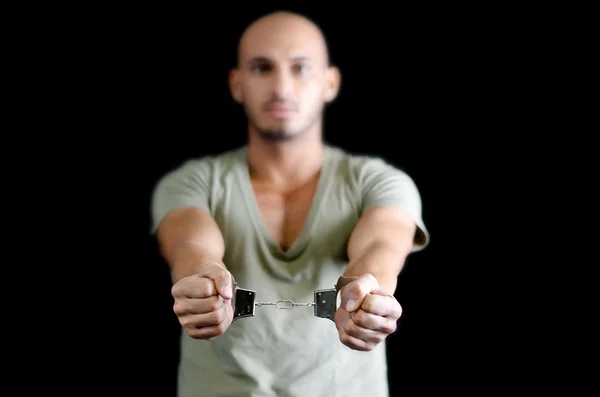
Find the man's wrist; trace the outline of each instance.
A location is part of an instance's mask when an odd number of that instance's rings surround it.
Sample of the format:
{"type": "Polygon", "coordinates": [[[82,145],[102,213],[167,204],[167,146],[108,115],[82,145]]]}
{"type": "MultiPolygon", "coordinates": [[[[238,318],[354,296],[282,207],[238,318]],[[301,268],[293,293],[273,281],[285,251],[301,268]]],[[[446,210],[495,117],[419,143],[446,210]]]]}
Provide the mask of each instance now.
{"type": "Polygon", "coordinates": [[[173,276],[173,280],[175,283],[183,278],[200,273],[204,268],[210,264],[220,266],[226,270],[226,267],[222,260],[215,257],[207,253],[197,246],[193,244],[184,244],[178,248],[177,254],[171,266],[173,276]]]}

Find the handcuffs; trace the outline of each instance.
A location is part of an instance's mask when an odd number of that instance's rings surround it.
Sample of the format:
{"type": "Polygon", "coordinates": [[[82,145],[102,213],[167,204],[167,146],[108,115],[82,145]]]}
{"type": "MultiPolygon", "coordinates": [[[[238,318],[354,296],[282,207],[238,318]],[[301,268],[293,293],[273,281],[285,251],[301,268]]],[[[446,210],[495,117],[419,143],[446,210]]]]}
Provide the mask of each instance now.
{"type": "Polygon", "coordinates": [[[274,302],[264,302],[256,301],[256,291],[244,288],[239,288],[234,279],[234,291],[232,303],[234,310],[233,321],[243,318],[254,317],[256,307],[269,306],[274,306],[278,309],[291,309],[295,307],[314,307],[314,316],[334,321],[334,317],[337,306],[338,292],[349,283],[357,279],[359,277],[348,277],[340,276],[334,288],[330,289],[320,289],[314,291],[314,302],[300,303],[293,302],[292,300],[281,300],[274,302]]]}

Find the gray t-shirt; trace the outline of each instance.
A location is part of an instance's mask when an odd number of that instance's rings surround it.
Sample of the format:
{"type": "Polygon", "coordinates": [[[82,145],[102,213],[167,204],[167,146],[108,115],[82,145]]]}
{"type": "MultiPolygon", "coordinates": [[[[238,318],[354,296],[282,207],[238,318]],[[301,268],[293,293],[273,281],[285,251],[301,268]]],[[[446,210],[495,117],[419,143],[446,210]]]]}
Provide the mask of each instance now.
{"type": "MultiPolygon", "coordinates": [[[[169,211],[188,206],[197,206],[210,212],[222,231],[225,242],[224,262],[240,287],[256,291],[256,301],[272,302],[288,299],[298,302],[314,302],[314,290],[332,288],[348,263],[346,248],[351,232],[364,211],[373,206],[390,205],[401,207],[409,213],[418,226],[413,253],[422,249],[429,243],[429,234],[422,221],[420,194],[412,179],[405,173],[377,158],[349,154],[338,148],[328,146],[321,175],[308,217],[300,236],[286,252],[282,251],[265,226],[250,183],[245,146],[216,156],[208,156],[188,161],[164,176],[155,187],[152,203],[152,232],[169,211]]],[[[341,343],[337,329],[332,321],[314,316],[313,308],[307,307],[279,310],[272,306],[256,307],[255,316],[234,321],[224,334],[210,341],[194,340],[182,331],[178,389],[181,397],[253,396],[296,397],[388,397],[387,367],[384,343],[371,352],[354,351],[341,343]]]]}

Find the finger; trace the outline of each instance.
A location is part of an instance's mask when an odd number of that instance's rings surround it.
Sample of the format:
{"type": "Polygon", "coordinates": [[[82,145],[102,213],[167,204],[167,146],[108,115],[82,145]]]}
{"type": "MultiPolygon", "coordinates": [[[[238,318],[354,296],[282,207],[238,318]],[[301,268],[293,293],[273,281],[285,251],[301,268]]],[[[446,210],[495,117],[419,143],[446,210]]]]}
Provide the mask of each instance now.
{"type": "Polygon", "coordinates": [[[364,328],[358,325],[351,320],[345,323],[343,328],[343,332],[349,336],[363,341],[367,343],[380,343],[387,335],[381,332],[375,330],[369,329],[364,328]]]}
{"type": "Polygon", "coordinates": [[[349,312],[353,312],[361,306],[365,296],[379,289],[378,281],[370,274],[364,274],[357,279],[351,282],[341,289],[341,307],[349,312]]]}
{"type": "Polygon", "coordinates": [[[375,343],[367,342],[349,335],[344,332],[340,332],[340,341],[345,345],[354,350],[361,351],[369,351],[374,350],[372,349],[378,345],[375,343]]]}
{"type": "Polygon", "coordinates": [[[208,298],[198,299],[176,299],[174,305],[173,310],[178,316],[182,316],[214,312],[220,309],[225,303],[231,301],[225,301],[220,295],[214,295],[208,298]]]}
{"type": "Polygon", "coordinates": [[[187,334],[194,339],[212,340],[212,339],[225,333],[227,327],[223,322],[217,326],[208,327],[200,328],[186,329],[187,334]]]}
{"type": "Polygon", "coordinates": [[[394,296],[387,295],[368,294],[365,298],[360,308],[366,312],[379,316],[395,318],[396,319],[400,317],[402,313],[402,308],[394,296]]]}
{"type": "MultiPolygon", "coordinates": [[[[369,330],[387,335],[394,333],[397,328],[397,323],[395,319],[391,317],[384,317],[367,313],[362,308],[351,314],[351,320],[350,322],[356,325],[357,330],[369,330]]],[[[359,334],[348,331],[352,335],[358,337],[359,334]]]]}
{"type": "Polygon", "coordinates": [[[197,329],[209,327],[214,327],[219,325],[224,322],[227,318],[227,313],[224,307],[220,309],[212,312],[200,314],[196,314],[184,316],[180,317],[180,323],[184,328],[189,329],[197,329]]]}
{"type": "Polygon", "coordinates": [[[233,299],[233,279],[231,274],[227,270],[220,266],[216,264],[213,265],[209,265],[203,268],[199,275],[210,279],[214,282],[217,292],[226,299],[233,299]]]}
{"type": "Polygon", "coordinates": [[[172,294],[175,299],[182,298],[199,299],[218,295],[215,284],[211,279],[196,275],[192,275],[182,279],[172,287],[172,294]]]}
{"type": "Polygon", "coordinates": [[[213,326],[197,327],[192,327],[184,328],[190,337],[197,339],[211,340],[216,337],[224,334],[231,323],[233,315],[232,310],[230,306],[224,306],[225,316],[225,320],[218,324],[213,326]]]}

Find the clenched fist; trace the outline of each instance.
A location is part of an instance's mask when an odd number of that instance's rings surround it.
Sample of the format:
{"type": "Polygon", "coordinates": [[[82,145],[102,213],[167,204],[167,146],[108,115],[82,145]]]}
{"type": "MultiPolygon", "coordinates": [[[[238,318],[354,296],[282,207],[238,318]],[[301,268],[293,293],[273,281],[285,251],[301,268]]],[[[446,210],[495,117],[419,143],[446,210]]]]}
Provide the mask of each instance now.
{"type": "Polygon", "coordinates": [[[172,294],[175,300],[173,309],[177,316],[180,323],[189,336],[195,339],[203,339],[210,340],[224,333],[232,322],[233,314],[232,300],[233,296],[233,277],[225,268],[217,264],[206,264],[200,273],[183,278],[173,285],[172,294]]]}
{"type": "Polygon", "coordinates": [[[382,290],[374,276],[370,274],[365,274],[344,286],[340,292],[341,296],[341,305],[336,311],[334,319],[342,343],[355,350],[364,351],[369,351],[373,349],[397,329],[397,321],[402,313],[402,308],[393,295],[382,290]]]}

